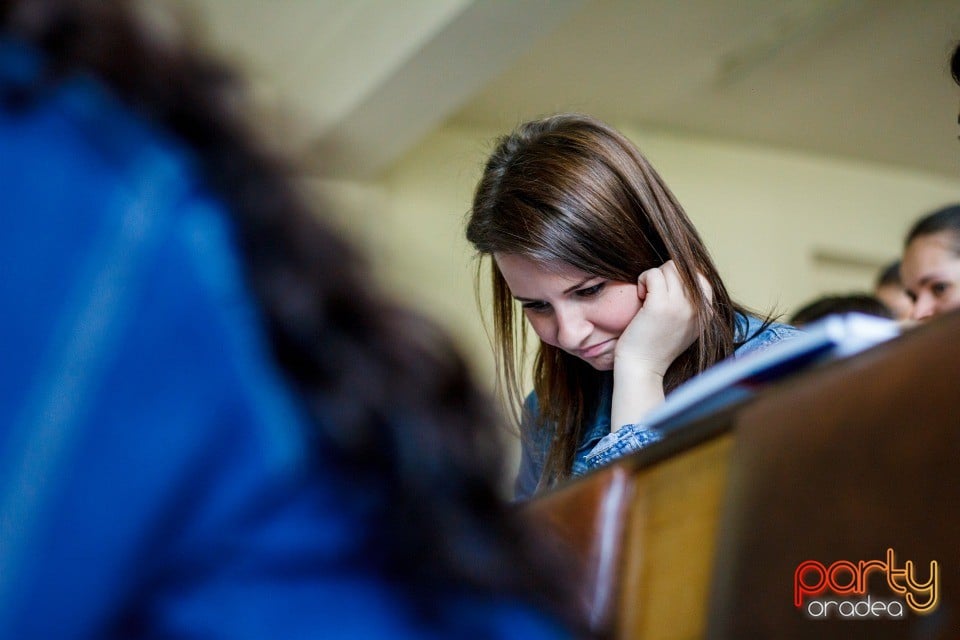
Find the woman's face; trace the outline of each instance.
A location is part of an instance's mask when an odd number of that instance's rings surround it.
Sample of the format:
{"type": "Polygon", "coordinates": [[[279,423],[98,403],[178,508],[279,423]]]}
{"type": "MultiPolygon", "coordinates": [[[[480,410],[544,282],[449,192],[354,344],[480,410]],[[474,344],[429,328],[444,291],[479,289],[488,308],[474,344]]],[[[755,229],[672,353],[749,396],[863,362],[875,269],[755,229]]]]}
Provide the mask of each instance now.
{"type": "Polygon", "coordinates": [[[913,310],[913,301],[906,292],[902,285],[895,283],[889,283],[875,288],[875,297],[879,299],[893,314],[894,318],[898,321],[910,320],[913,310]]]}
{"type": "Polygon", "coordinates": [[[535,332],[543,342],[560,349],[583,360],[598,370],[613,370],[616,341],[641,307],[636,283],[611,280],[589,274],[564,263],[553,263],[547,265],[513,253],[496,253],[494,259],[514,298],[521,303],[526,317],[535,332]]]}
{"type": "Polygon", "coordinates": [[[944,231],[932,234],[919,236],[911,241],[905,250],[901,266],[901,277],[908,294],[914,301],[912,319],[922,321],[960,307],[960,257],[955,252],[956,241],[951,232],[944,231]]]}

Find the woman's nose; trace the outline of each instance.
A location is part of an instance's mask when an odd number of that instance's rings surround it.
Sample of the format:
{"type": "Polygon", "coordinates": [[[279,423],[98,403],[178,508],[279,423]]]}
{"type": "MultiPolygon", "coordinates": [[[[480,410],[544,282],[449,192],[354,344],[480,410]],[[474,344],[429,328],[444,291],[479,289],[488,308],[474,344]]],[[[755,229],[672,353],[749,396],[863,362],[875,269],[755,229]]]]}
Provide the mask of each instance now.
{"type": "Polygon", "coordinates": [[[935,302],[931,296],[921,293],[917,298],[913,305],[910,318],[913,320],[920,321],[928,319],[934,315],[935,302]]]}
{"type": "Polygon", "coordinates": [[[576,350],[586,346],[584,342],[590,334],[591,326],[580,310],[575,308],[556,309],[557,331],[557,341],[560,348],[569,351],[576,350]]]}

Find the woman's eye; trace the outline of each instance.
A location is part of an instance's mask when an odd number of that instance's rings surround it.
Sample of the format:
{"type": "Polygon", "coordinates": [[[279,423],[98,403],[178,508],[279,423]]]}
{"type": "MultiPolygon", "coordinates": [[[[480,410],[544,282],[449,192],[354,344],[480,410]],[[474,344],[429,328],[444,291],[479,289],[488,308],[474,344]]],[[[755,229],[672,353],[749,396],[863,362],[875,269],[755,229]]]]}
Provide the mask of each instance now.
{"type": "Polygon", "coordinates": [[[549,309],[549,304],[544,302],[536,301],[529,302],[525,302],[521,305],[523,309],[537,313],[542,313],[549,309]]]}
{"type": "Polygon", "coordinates": [[[948,283],[942,282],[936,282],[931,285],[931,290],[934,295],[938,297],[947,291],[948,287],[948,283]]]}
{"type": "Polygon", "coordinates": [[[590,297],[598,294],[604,287],[605,283],[598,283],[598,284],[582,289],[576,291],[577,295],[581,297],[590,297]]]}

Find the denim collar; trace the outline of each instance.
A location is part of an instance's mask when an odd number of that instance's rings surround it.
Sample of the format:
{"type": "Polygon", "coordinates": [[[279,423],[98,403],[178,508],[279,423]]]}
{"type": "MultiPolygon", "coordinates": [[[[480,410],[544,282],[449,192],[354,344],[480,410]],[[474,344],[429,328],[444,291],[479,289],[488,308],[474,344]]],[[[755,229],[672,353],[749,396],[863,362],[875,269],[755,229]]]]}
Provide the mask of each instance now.
{"type": "Polygon", "coordinates": [[[600,387],[600,400],[593,419],[581,437],[577,450],[578,453],[590,451],[600,439],[611,432],[611,409],[613,385],[613,377],[612,372],[605,372],[600,387]]]}

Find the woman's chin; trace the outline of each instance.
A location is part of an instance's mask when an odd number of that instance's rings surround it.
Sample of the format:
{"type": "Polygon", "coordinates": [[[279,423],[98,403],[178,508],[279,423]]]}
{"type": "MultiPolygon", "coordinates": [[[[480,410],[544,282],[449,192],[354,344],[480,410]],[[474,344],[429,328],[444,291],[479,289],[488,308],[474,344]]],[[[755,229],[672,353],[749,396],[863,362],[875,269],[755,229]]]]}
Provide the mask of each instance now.
{"type": "Polygon", "coordinates": [[[597,371],[611,371],[614,367],[614,358],[612,354],[604,354],[590,358],[581,358],[597,371]]]}

